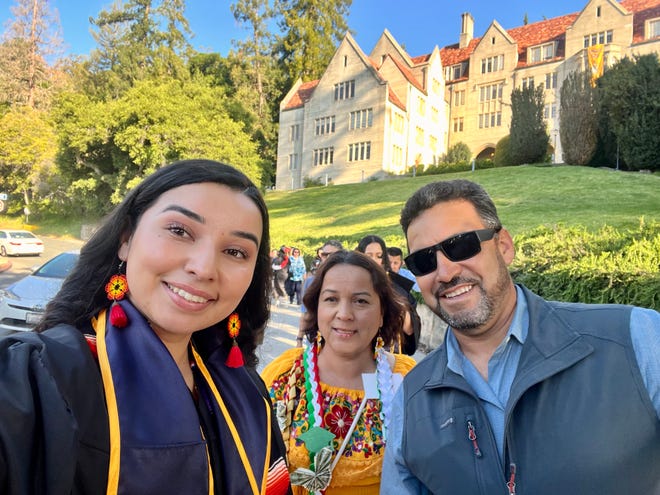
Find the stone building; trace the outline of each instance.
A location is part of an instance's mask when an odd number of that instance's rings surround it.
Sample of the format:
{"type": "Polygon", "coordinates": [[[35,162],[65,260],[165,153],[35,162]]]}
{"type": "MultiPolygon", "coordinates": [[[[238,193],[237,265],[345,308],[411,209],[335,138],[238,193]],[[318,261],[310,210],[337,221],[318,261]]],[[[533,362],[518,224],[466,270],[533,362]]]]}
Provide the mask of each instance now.
{"type": "Polygon", "coordinates": [[[545,92],[545,114],[550,144],[556,162],[562,161],[559,135],[559,101],[562,82],[572,71],[595,69],[593,60],[601,60],[605,69],[623,57],[660,51],[660,0],[589,0],[581,11],[506,30],[495,19],[480,37],[474,37],[474,21],[470,12],[462,15],[458,43],[441,48],[436,47],[427,55],[410,57],[386,29],[368,57],[347,33],[320,80],[307,82],[297,81],[281,103],[278,148],[276,190],[302,188],[306,179],[342,184],[360,182],[390,174],[400,174],[416,164],[435,164],[449,147],[459,142],[467,143],[474,158],[491,157],[498,141],[509,133],[511,117],[511,93],[514,88],[543,85],[545,92]]]}

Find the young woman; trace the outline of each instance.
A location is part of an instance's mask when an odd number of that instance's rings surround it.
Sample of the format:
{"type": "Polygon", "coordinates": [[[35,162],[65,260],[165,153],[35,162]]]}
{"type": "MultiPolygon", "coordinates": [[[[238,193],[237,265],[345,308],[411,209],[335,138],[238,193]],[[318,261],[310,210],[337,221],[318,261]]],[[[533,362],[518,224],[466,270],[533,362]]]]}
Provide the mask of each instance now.
{"type": "Polygon", "coordinates": [[[376,261],[387,273],[391,281],[396,292],[406,300],[406,312],[400,336],[395,346],[396,350],[409,355],[413,355],[416,351],[421,331],[421,319],[416,311],[416,300],[412,295],[410,291],[414,283],[392,270],[385,242],[381,237],[374,235],[367,235],[361,239],[355,249],[365,254],[376,261]]]}
{"type": "Polygon", "coordinates": [[[403,319],[404,305],[394,291],[384,271],[369,257],[354,251],[337,251],[320,265],[312,283],[304,294],[306,344],[286,351],[267,366],[262,373],[276,407],[278,421],[288,448],[292,482],[295,494],[320,493],[327,495],[362,494],[378,494],[383,454],[385,448],[390,405],[395,391],[401,379],[414,365],[414,359],[404,355],[392,355],[384,350],[393,342],[403,319]]]}
{"type": "Polygon", "coordinates": [[[35,332],[9,336],[0,342],[0,488],[2,494],[51,493],[96,494],[134,493],[241,494],[284,494],[290,492],[281,436],[274,426],[267,390],[254,371],[256,343],[269,317],[270,274],[268,213],[260,192],[242,173],[224,164],[206,160],[188,160],[162,167],[130,192],[82,248],[79,262],[49,305],[35,332]]]}

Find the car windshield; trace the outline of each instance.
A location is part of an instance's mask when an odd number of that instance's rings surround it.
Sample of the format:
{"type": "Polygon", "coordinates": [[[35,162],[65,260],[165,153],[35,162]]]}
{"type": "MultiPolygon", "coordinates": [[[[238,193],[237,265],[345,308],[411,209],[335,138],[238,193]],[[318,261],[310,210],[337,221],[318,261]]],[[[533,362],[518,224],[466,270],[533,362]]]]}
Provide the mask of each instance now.
{"type": "Polygon", "coordinates": [[[33,239],[37,237],[30,232],[26,231],[24,232],[21,231],[17,232],[12,232],[10,233],[10,237],[17,239],[33,239]]]}
{"type": "Polygon", "coordinates": [[[65,278],[71,270],[77,261],[78,255],[74,253],[62,253],[45,264],[33,273],[34,276],[58,278],[65,278]]]}

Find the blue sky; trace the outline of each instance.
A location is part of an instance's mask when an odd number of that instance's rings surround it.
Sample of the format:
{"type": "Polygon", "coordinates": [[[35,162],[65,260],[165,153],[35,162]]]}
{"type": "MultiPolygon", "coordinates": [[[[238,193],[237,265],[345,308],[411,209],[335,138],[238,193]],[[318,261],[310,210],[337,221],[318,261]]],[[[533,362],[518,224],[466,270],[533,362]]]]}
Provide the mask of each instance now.
{"type": "MultiPolygon", "coordinates": [[[[435,45],[441,47],[458,42],[462,12],[470,12],[475,19],[475,37],[481,36],[495,18],[505,29],[522,25],[526,13],[530,22],[579,11],[586,5],[587,0],[410,0],[403,1],[387,0],[353,0],[348,23],[358,43],[365,52],[369,53],[383,30],[387,28],[412,56],[429,53],[435,45]]],[[[243,39],[247,33],[236,25],[229,7],[233,1],[227,0],[187,0],[186,16],[195,35],[192,41],[193,46],[200,51],[218,52],[225,56],[232,47],[232,40],[243,39]]],[[[70,54],[84,55],[94,48],[94,41],[90,33],[89,17],[96,17],[99,11],[111,5],[112,0],[49,0],[50,5],[59,12],[66,52],[70,54]]],[[[4,32],[6,20],[11,16],[10,7],[15,0],[0,0],[0,21],[4,32]]]]}

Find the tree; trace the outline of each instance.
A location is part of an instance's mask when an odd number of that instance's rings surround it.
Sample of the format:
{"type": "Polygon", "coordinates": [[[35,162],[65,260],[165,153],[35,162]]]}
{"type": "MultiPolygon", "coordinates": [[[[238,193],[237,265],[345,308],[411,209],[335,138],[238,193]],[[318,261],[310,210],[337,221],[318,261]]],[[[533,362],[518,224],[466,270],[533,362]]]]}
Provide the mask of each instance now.
{"type": "Polygon", "coordinates": [[[63,97],[57,109],[57,119],[61,142],[61,153],[58,161],[62,174],[67,177],[68,194],[82,213],[101,214],[120,201],[128,190],[145,176],[171,161],[202,156],[228,163],[243,171],[256,183],[260,183],[262,171],[261,162],[254,145],[242,124],[231,119],[225,107],[226,99],[221,88],[212,88],[203,81],[179,81],[172,79],[153,79],[139,81],[120,98],[105,102],[93,100],[81,94],[68,94],[63,97]]]}
{"type": "Polygon", "coordinates": [[[13,17],[0,45],[0,101],[9,106],[16,104],[26,105],[32,108],[49,106],[52,84],[52,71],[49,67],[46,58],[59,54],[61,41],[57,11],[51,11],[46,0],[16,0],[16,4],[11,9],[13,17]]]}
{"type": "Polygon", "coordinates": [[[283,34],[278,40],[278,50],[280,61],[287,78],[287,87],[291,86],[299,77],[305,80],[311,80],[319,78],[325,70],[339,43],[348,31],[346,17],[349,12],[352,0],[276,0],[275,5],[276,12],[280,19],[278,23],[280,30],[283,34]]]}
{"type": "Polygon", "coordinates": [[[493,158],[493,163],[495,167],[511,166],[512,162],[510,154],[510,135],[506,135],[499,140],[496,146],[493,158]]]}
{"type": "Polygon", "coordinates": [[[89,67],[92,78],[88,86],[104,88],[105,96],[115,98],[119,96],[138,81],[154,77],[171,77],[177,79],[184,79],[188,76],[187,59],[191,50],[188,38],[191,34],[188,22],[184,15],[185,5],[184,0],[127,0],[122,3],[112,5],[109,10],[102,10],[96,18],[89,21],[98,29],[93,35],[99,47],[91,53],[89,67]]]}
{"type": "Polygon", "coordinates": [[[450,147],[447,153],[445,161],[449,163],[469,162],[472,156],[469,146],[463,142],[459,142],[450,147]]]}
{"type": "Polygon", "coordinates": [[[44,112],[33,109],[28,106],[16,106],[0,118],[0,177],[2,177],[3,188],[13,193],[20,194],[25,205],[30,204],[33,198],[33,191],[38,190],[52,172],[57,144],[55,133],[44,112]]]}
{"type": "Polygon", "coordinates": [[[594,155],[598,142],[598,120],[596,94],[595,90],[591,85],[591,73],[583,72],[572,72],[562,84],[560,110],[560,137],[563,153],[563,161],[568,164],[579,165],[587,165],[594,155]]]}
{"type": "Polygon", "coordinates": [[[605,129],[611,129],[619,146],[621,155],[628,167],[633,170],[646,169],[659,170],[660,164],[660,64],[656,53],[647,55],[637,56],[632,59],[625,57],[609,69],[598,81],[601,103],[600,112],[606,123],[605,129]]]}
{"type": "Polygon", "coordinates": [[[549,139],[543,118],[544,96],[543,85],[536,87],[526,86],[520,89],[514,89],[511,95],[512,115],[510,137],[510,154],[513,165],[541,162],[546,158],[549,139]]]}

